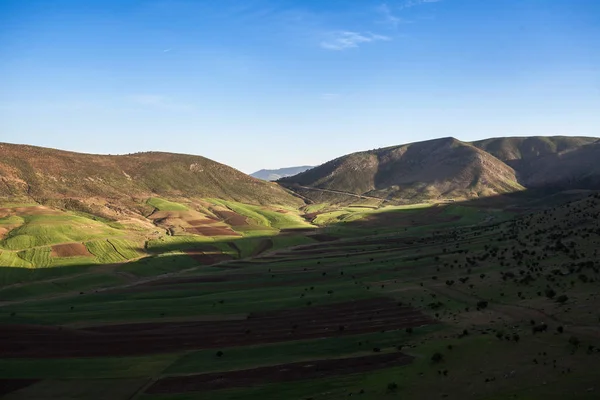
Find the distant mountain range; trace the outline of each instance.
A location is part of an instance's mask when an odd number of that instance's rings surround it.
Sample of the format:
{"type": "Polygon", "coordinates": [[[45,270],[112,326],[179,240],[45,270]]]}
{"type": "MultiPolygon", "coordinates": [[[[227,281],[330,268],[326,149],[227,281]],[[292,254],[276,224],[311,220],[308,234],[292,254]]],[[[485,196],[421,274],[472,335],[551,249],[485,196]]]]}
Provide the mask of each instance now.
{"type": "Polygon", "coordinates": [[[275,205],[301,207],[307,199],[316,202],[337,202],[340,197],[365,196],[396,201],[412,202],[440,199],[469,199],[537,188],[549,188],[553,190],[578,189],[600,189],[600,139],[585,137],[545,137],[499,138],[468,142],[449,137],[349,154],[313,168],[307,166],[257,171],[252,177],[230,167],[200,156],[155,152],[113,156],[84,154],[31,146],[0,143],[0,198],[31,200],[41,204],[111,216],[130,213],[143,214],[145,201],[151,197],[195,200],[213,198],[258,205],[275,205]],[[277,182],[265,182],[280,177],[277,182]]]}
{"type": "Polygon", "coordinates": [[[297,167],[292,167],[276,169],[262,169],[251,174],[250,175],[256,178],[269,181],[275,181],[282,178],[296,175],[314,167],[312,166],[299,166],[297,167]]]}
{"type": "Polygon", "coordinates": [[[283,178],[278,181],[308,198],[316,194],[314,189],[332,192],[347,193],[391,199],[400,199],[412,201],[447,198],[462,199],[482,197],[523,190],[527,188],[551,187],[556,188],[600,188],[600,142],[598,138],[580,137],[548,137],[496,138],[468,143],[450,137],[349,154],[292,177],[283,178]]]}

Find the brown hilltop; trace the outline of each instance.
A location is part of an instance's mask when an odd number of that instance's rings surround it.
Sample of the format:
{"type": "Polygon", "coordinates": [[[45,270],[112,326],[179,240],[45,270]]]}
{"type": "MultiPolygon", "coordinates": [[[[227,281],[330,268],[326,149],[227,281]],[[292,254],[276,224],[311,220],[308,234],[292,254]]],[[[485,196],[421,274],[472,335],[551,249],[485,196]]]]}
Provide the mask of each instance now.
{"type": "Polygon", "coordinates": [[[552,137],[515,137],[487,139],[470,143],[451,138],[444,138],[355,153],[338,158],[293,177],[283,178],[279,182],[309,197],[323,198],[325,193],[332,202],[341,198],[341,192],[397,200],[416,201],[449,198],[472,198],[512,192],[532,188],[583,189],[600,189],[600,163],[595,162],[600,158],[600,141],[596,137],[552,137]],[[312,189],[337,192],[319,192],[312,189]]]}
{"type": "Polygon", "coordinates": [[[219,198],[253,204],[281,204],[298,205],[302,202],[277,185],[256,179],[230,167],[200,156],[155,152],[140,153],[127,155],[101,155],[85,154],[31,146],[0,143],[0,197],[20,198],[43,202],[70,199],[84,199],[97,198],[122,201],[133,198],[141,198],[154,196],[200,198],[219,198]]]}
{"type": "Polygon", "coordinates": [[[283,183],[383,197],[409,199],[413,200],[443,197],[477,197],[523,189],[518,183],[513,169],[493,156],[469,144],[453,138],[438,139],[356,153],[341,157],[293,177],[281,179],[283,183]]]}

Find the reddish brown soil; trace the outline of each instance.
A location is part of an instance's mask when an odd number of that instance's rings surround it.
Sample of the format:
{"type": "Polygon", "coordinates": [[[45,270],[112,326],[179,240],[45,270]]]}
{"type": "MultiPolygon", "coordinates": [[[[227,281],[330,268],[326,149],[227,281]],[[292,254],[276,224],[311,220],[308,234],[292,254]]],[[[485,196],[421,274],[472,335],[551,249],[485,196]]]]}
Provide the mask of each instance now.
{"type": "Polygon", "coordinates": [[[232,226],[245,226],[249,225],[247,218],[243,216],[232,211],[226,211],[222,210],[213,212],[222,220],[228,224],[232,226]]]}
{"type": "Polygon", "coordinates": [[[189,249],[184,252],[202,265],[210,265],[225,261],[231,260],[233,258],[227,254],[217,253],[206,253],[202,250],[189,249]]]}
{"type": "MultiPolygon", "coordinates": [[[[133,293],[154,292],[158,290],[181,290],[181,285],[187,285],[211,283],[221,283],[220,288],[226,290],[238,290],[254,288],[260,288],[290,286],[296,286],[299,284],[313,284],[334,279],[334,275],[320,276],[305,276],[315,270],[313,269],[306,269],[308,270],[285,271],[286,275],[292,273],[297,275],[294,279],[287,281],[274,280],[265,282],[264,278],[268,278],[271,274],[267,275],[259,273],[249,274],[215,275],[208,275],[193,277],[179,277],[167,278],[155,281],[148,282],[144,284],[125,288],[116,289],[111,292],[116,293],[133,293]]],[[[357,277],[362,276],[358,273],[357,277]]]]}
{"type": "Polygon", "coordinates": [[[322,242],[335,241],[339,239],[338,237],[328,235],[324,234],[316,234],[307,236],[317,241],[322,242]]]}
{"type": "Polygon", "coordinates": [[[395,330],[426,325],[436,322],[413,308],[400,306],[390,298],[374,298],[365,300],[320,306],[308,306],[301,308],[249,314],[248,319],[233,321],[193,321],[132,324],[101,326],[78,330],[74,329],[26,325],[0,325],[0,358],[15,358],[22,357],[39,358],[52,357],[56,358],[137,355],[207,348],[220,348],[326,337],[333,337],[388,330],[395,330]]]}
{"type": "Polygon", "coordinates": [[[406,365],[412,362],[413,357],[400,353],[392,353],[341,359],[320,360],[306,361],[244,370],[210,373],[189,376],[169,377],[161,379],[148,388],[146,393],[153,394],[191,392],[204,391],[237,387],[243,387],[275,382],[325,378],[325,377],[357,373],[398,366],[406,365]]]}
{"type": "Polygon", "coordinates": [[[216,221],[213,219],[206,218],[204,219],[200,219],[188,220],[187,223],[191,226],[195,226],[193,227],[200,226],[210,224],[214,224],[216,221]]]}
{"type": "Polygon", "coordinates": [[[53,257],[64,257],[87,256],[93,256],[89,252],[85,245],[81,243],[70,243],[57,245],[52,246],[52,250],[51,255],[53,257]]]}
{"type": "Polygon", "coordinates": [[[200,227],[186,228],[185,229],[186,232],[198,235],[205,236],[241,236],[241,235],[226,227],[212,226],[198,226],[200,227]]]}
{"type": "Polygon", "coordinates": [[[305,219],[310,222],[312,222],[317,216],[321,214],[320,212],[316,212],[312,213],[307,213],[301,216],[305,219]]]}
{"type": "Polygon", "coordinates": [[[0,379],[0,396],[3,396],[12,392],[22,389],[40,381],[37,379],[0,379]]]}
{"type": "Polygon", "coordinates": [[[267,251],[273,247],[273,241],[270,239],[262,239],[254,250],[252,254],[253,257],[257,256],[267,251]]]}
{"type": "Polygon", "coordinates": [[[305,233],[314,232],[316,228],[312,228],[308,227],[306,228],[292,228],[282,229],[280,230],[280,234],[292,234],[305,233]]]}

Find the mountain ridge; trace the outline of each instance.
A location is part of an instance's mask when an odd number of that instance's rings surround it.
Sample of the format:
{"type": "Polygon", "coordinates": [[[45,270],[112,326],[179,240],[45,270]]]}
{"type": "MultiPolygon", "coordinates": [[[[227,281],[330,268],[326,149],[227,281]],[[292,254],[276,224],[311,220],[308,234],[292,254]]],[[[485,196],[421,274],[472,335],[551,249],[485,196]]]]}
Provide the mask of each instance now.
{"type": "Polygon", "coordinates": [[[250,174],[250,176],[260,179],[270,181],[275,181],[282,178],[296,175],[314,167],[315,166],[308,166],[304,165],[306,166],[287,167],[275,169],[262,169],[250,174]]]}
{"type": "Polygon", "coordinates": [[[600,143],[599,138],[554,136],[550,137],[516,137],[494,138],[471,142],[464,142],[452,137],[441,138],[353,153],[335,159],[293,177],[279,179],[280,183],[291,188],[297,186],[344,191],[355,194],[372,195],[389,199],[416,201],[447,198],[464,199],[475,198],[524,190],[528,187],[543,187],[586,188],[598,180],[595,175],[600,176],[600,169],[592,165],[597,153],[600,157],[600,143]],[[577,170],[575,175],[564,172],[577,170]],[[591,174],[584,171],[592,169],[591,174]],[[578,167],[582,163],[587,167],[578,167]],[[584,153],[583,160],[578,161],[584,153]]]}
{"type": "Polygon", "coordinates": [[[98,199],[119,205],[135,203],[144,198],[165,196],[171,198],[189,197],[196,198],[218,198],[253,204],[276,204],[300,206],[302,201],[276,184],[258,180],[228,166],[201,156],[159,152],[147,152],[122,155],[103,155],[79,153],[33,146],[0,143],[0,197],[31,199],[39,203],[60,203],[70,199],[83,201],[98,199]]]}

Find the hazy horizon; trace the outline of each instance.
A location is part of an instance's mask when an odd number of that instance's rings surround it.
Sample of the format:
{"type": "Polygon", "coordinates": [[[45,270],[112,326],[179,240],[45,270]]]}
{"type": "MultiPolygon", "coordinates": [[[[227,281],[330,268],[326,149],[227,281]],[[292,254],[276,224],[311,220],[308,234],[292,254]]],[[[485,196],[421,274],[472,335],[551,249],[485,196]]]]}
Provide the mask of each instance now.
{"type": "Polygon", "coordinates": [[[343,2],[258,0],[242,4],[235,1],[90,1],[60,0],[55,2],[4,0],[0,8],[0,141],[100,154],[123,154],[150,150],[201,155],[246,172],[302,165],[315,165],[352,152],[448,136],[467,141],[502,136],[600,136],[600,3],[590,0],[523,1],[423,0],[343,2]]]}

